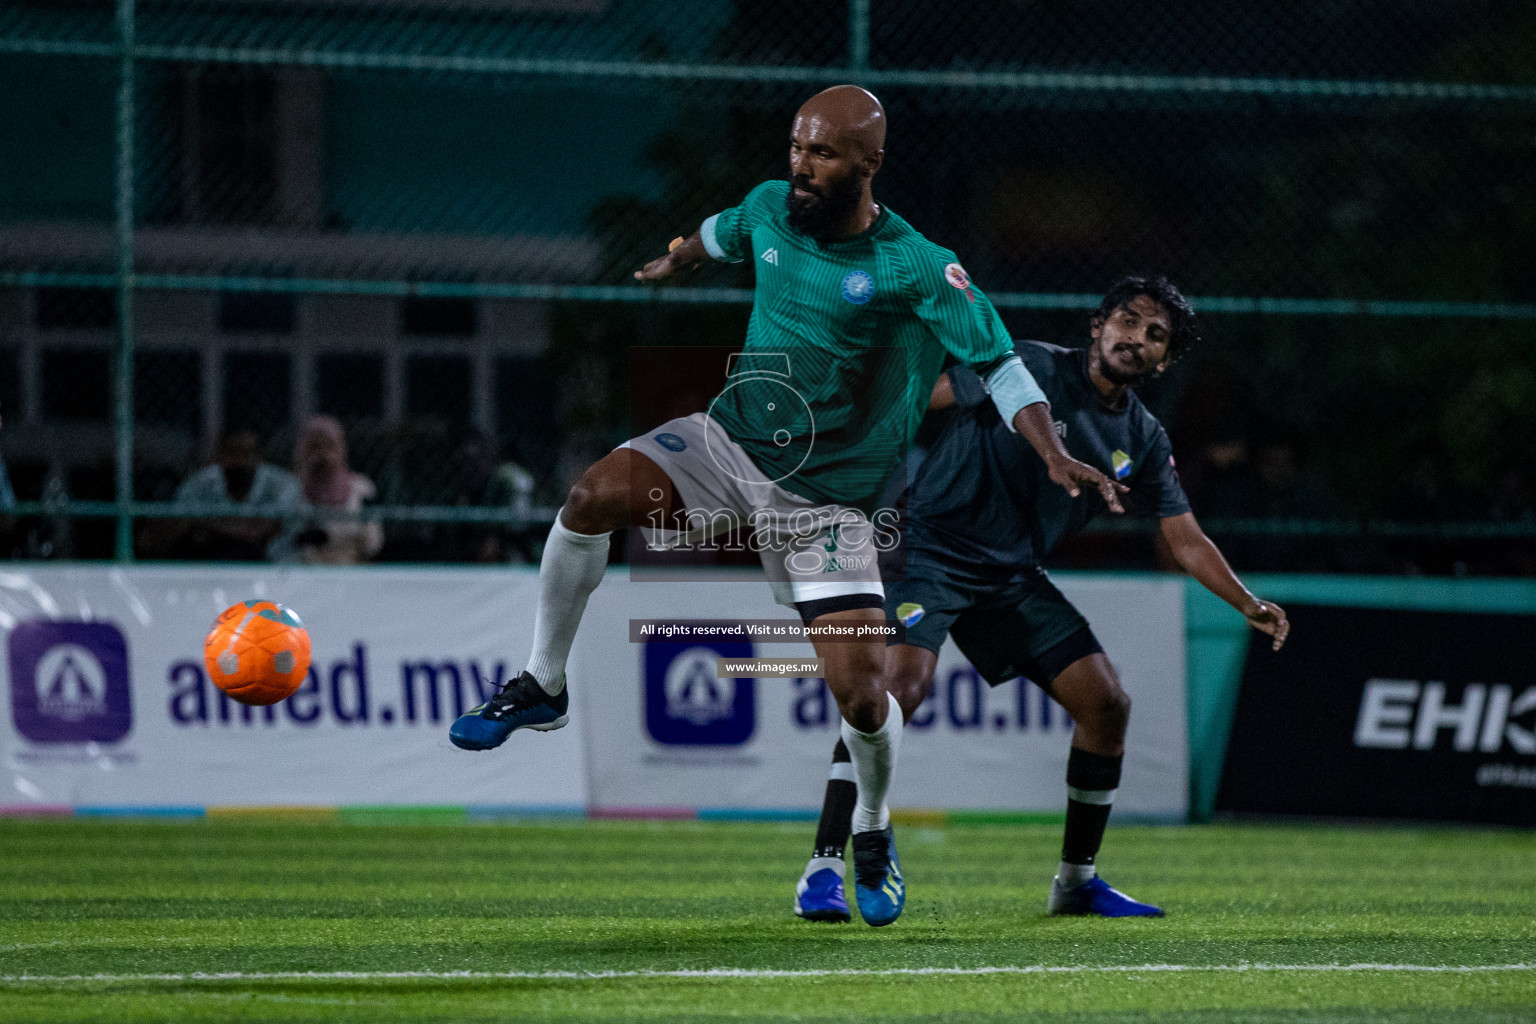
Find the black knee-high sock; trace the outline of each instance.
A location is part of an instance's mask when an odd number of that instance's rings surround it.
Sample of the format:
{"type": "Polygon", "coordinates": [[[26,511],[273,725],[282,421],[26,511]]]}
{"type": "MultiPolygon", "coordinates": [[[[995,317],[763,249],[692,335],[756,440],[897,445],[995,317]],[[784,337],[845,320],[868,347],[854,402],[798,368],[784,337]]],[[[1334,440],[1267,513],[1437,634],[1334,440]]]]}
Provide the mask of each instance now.
{"type": "Polygon", "coordinates": [[[840,738],[835,747],[813,851],[813,857],[842,858],[851,833],[851,816],[857,800],[857,786],[847,746],[840,738]]]}
{"type": "Polygon", "coordinates": [[[1066,777],[1068,797],[1062,861],[1074,865],[1092,865],[1099,850],[1121,773],[1123,756],[1107,756],[1072,747],[1070,751],[1066,777]]]}

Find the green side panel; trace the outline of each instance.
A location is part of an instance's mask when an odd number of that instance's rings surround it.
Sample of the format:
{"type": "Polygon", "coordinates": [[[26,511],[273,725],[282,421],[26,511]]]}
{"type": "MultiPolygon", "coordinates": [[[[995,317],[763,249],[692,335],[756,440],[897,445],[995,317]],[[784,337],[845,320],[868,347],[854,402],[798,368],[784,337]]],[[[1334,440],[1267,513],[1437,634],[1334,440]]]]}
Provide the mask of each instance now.
{"type": "Polygon", "coordinates": [[[466,821],[466,809],[461,806],[445,805],[400,806],[378,805],[357,805],[337,808],[337,819],[344,824],[365,825],[419,825],[459,824],[466,821]]]}

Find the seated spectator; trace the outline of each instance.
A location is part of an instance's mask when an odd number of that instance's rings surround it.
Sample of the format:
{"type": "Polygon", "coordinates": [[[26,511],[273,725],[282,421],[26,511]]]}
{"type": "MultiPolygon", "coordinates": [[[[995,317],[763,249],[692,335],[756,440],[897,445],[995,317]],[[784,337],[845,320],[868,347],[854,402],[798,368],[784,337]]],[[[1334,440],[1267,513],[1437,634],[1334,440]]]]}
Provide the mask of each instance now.
{"type": "Polygon", "coordinates": [[[261,441],[253,430],[229,429],[218,440],[214,463],[190,475],[176,490],[174,502],[184,505],[227,504],[261,506],[274,510],[277,514],[165,519],[150,525],[143,534],[142,545],[146,556],[218,561],[290,561],[296,557],[295,544],[302,493],[296,476],[262,460],[261,441]]]}
{"type": "Polygon", "coordinates": [[[8,513],[15,508],[16,502],[15,494],[8,474],[3,456],[0,456],[0,512],[8,513]]]}
{"type": "MultiPolygon", "coordinates": [[[[509,442],[505,447],[502,460],[496,466],[486,497],[486,504],[510,509],[526,517],[533,514],[533,498],[536,488],[535,476],[518,460],[515,443],[509,442]]],[[[532,543],[536,531],[525,524],[517,527],[509,525],[503,529],[489,551],[482,552],[482,561],[535,562],[532,543]]]]}
{"type": "Polygon", "coordinates": [[[339,421],[330,416],[313,416],[302,426],[294,450],[294,469],[300,481],[310,515],[297,539],[298,556],[304,563],[338,565],[363,563],[377,554],[384,541],[381,523],[362,521],[359,514],[365,502],[373,500],[377,493],[374,483],[366,476],[349,468],[344,429],[339,421]]]}
{"type": "MultiPolygon", "coordinates": [[[[1437,448],[1427,448],[1419,453],[1404,474],[1387,507],[1386,517],[1426,525],[1456,524],[1488,517],[1489,511],[1484,500],[1457,482],[1452,475],[1452,462],[1445,452],[1437,448]]],[[[1441,575],[1464,576],[1468,574],[1476,545],[1465,538],[1439,538],[1431,536],[1394,540],[1388,547],[1397,562],[1396,570],[1407,575],[1441,575]]]]}
{"type": "MultiPolygon", "coordinates": [[[[460,506],[475,506],[507,509],[525,516],[531,513],[535,482],[531,473],[511,458],[499,461],[494,443],[478,430],[470,429],[459,436],[450,461],[451,503],[460,506]]],[[[444,556],[445,560],[483,562],[532,561],[532,554],[526,527],[509,524],[461,524],[446,531],[444,556]]]]}
{"type": "MultiPolygon", "coordinates": [[[[1211,489],[1209,504],[1211,518],[1290,521],[1330,521],[1339,519],[1340,507],[1329,488],[1306,470],[1299,443],[1283,434],[1262,436],[1255,448],[1252,466],[1236,473],[1218,477],[1211,489]]],[[[1237,537],[1225,548],[1234,565],[1244,569],[1269,572],[1338,572],[1339,559],[1335,544],[1326,536],[1313,536],[1303,532],[1293,533],[1279,527],[1275,533],[1237,537]]]]}
{"type": "Polygon", "coordinates": [[[1478,497],[1453,479],[1451,459],[1437,448],[1420,452],[1406,472],[1391,499],[1390,513],[1393,518],[1420,523],[1451,523],[1483,518],[1485,514],[1478,497]]]}
{"type": "Polygon", "coordinates": [[[0,456],[0,555],[12,551],[11,534],[15,525],[12,516],[17,500],[3,456],[0,456]]]}
{"type": "Polygon", "coordinates": [[[1221,424],[1213,431],[1211,441],[1188,455],[1178,453],[1177,471],[1191,505],[1199,514],[1208,514],[1214,501],[1221,500],[1233,489],[1235,481],[1249,472],[1251,459],[1248,440],[1242,426],[1231,422],[1221,424]]]}
{"type": "MultiPolygon", "coordinates": [[[[1489,517],[1496,522],[1536,526],[1536,480],[1522,467],[1512,466],[1504,469],[1495,482],[1488,512],[1489,517]]],[[[1536,530],[1523,536],[1501,537],[1481,545],[1483,555],[1477,568],[1483,573],[1529,576],[1536,576],[1536,530]]]]}

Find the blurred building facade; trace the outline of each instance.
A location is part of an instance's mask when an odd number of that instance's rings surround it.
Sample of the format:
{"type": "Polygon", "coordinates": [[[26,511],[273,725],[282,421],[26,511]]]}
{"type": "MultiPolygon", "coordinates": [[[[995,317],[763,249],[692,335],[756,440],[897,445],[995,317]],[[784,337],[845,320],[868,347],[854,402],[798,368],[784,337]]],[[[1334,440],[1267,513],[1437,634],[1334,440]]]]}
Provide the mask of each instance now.
{"type": "MultiPolygon", "coordinates": [[[[117,215],[127,200],[133,229],[134,497],[163,499],[227,426],[253,427],[279,459],[308,414],[336,415],[385,505],[454,505],[464,498],[449,469],[471,430],[537,479],[539,501],[557,503],[572,472],[630,433],[628,353],[635,346],[738,343],[751,268],[708,270],[706,300],[626,286],[628,271],[764,178],[782,176],[787,119],[806,94],[839,80],[865,80],[887,103],[892,129],[878,194],[926,233],[957,251],[1018,336],[1075,343],[1097,293],[1126,271],[1168,273],[1205,314],[1205,343],[1147,395],[1192,466],[1229,434],[1252,456],[1250,499],[1196,508],[1212,518],[1273,518],[1258,469],[1269,434],[1290,438],[1321,521],[1528,522],[1536,407],[1536,136],[1536,14],[1517,2],[1204,3],[1154,9],[1120,0],[1059,6],[1004,0],[957,15],[941,5],[862,0],[842,4],[613,0],[138,0],[128,134],[121,132],[119,5],[98,0],[17,0],[0,18],[0,316],[0,440],[21,500],[114,498],[117,215]],[[1404,482],[1429,452],[1461,499],[1451,518],[1408,511],[1404,482]],[[131,147],[126,198],[117,161],[131,147]]],[[[70,521],[68,554],[109,557],[109,522],[70,521]]],[[[1417,566],[1376,544],[1368,555],[1323,559],[1331,568],[1417,566]]],[[[44,552],[13,537],[11,551],[44,552]]]]}

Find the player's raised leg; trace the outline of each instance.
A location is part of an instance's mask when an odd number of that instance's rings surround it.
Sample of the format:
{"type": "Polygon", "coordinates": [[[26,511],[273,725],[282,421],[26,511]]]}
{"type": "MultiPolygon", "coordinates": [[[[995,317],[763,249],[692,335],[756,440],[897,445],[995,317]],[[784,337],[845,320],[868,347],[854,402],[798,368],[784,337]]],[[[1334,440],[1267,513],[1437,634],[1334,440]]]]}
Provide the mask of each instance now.
{"type": "Polygon", "coordinates": [[[674,513],[681,510],[672,481],[656,462],[632,448],[619,448],[590,467],[572,489],[549,534],[541,559],[539,598],[535,616],[533,649],[526,669],[488,701],[457,719],[449,731],[452,743],[464,749],[483,750],[500,746],[516,729],[554,730],[567,724],[569,696],[566,691],[564,669],[589,596],[602,579],[606,567],[611,531],[631,525],[645,525],[654,512],[674,513]]]}
{"type": "MultiPolygon", "coordinates": [[[[852,642],[818,640],[814,642],[829,687],[842,713],[841,742],[847,749],[857,790],[850,821],[853,834],[856,898],[864,921],[873,926],[887,925],[899,917],[904,906],[905,892],[886,798],[899,751],[903,720],[899,703],[886,691],[884,641],[852,642]]],[[[875,596],[874,606],[856,607],[816,614],[813,603],[801,609],[810,626],[884,622],[884,610],[875,596]]]]}
{"type": "MultiPolygon", "coordinates": [[[[840,737],[834,751],[812,855],[798,884],[794,912],[805,920],[842,922],[849,920],[844,885],[845,851],[854,827],[853,818],[857,795],[849,748],[840,737]]],[[[886,688],[900,708],[902,724],[908,721],[929,692],[937,659],[936,653],[910,644],[894,644],[885,649],[886,688]]]]}
{"type": "Polygon", "coordinates": [[[1163,916],[1161,908],[1140,902],[1109,886],[1098,874],[1095,864],[1120,779],[1125,735],[1131,704],[1108,658],[1101,651],[1076,659],[1053,678],[1052,693],[1076,723],[1067,769],[1068,799],[1062,858],[1050,892],[1047,909],[1054,915],[1096,915],[1110,917],[1163,916]]]}

